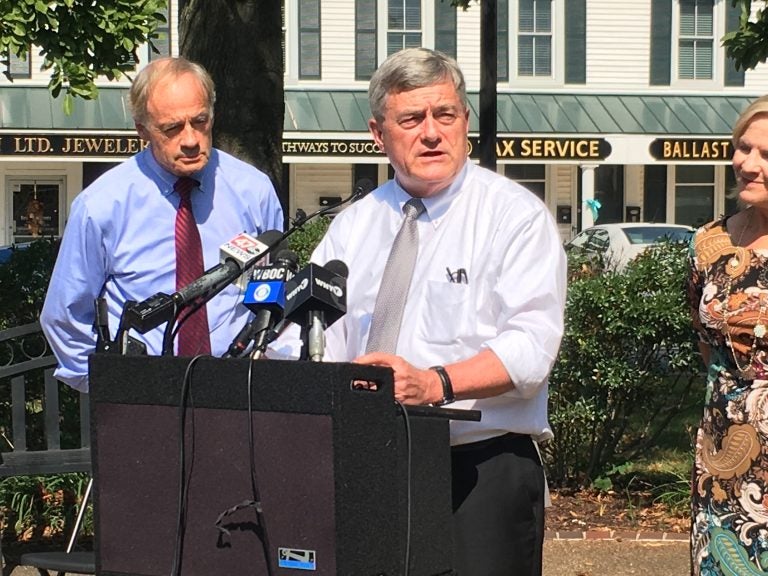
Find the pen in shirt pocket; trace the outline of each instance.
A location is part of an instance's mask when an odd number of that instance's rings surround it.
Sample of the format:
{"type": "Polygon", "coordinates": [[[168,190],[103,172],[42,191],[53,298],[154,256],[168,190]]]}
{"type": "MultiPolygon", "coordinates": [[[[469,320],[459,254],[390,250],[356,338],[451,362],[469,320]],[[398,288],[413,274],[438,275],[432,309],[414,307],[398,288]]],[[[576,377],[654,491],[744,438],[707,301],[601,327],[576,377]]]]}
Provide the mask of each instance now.
{"type": "Polygon", "coordinates": [[[468,284],[468,276],[466,270],[463,268],[459,268],[452,272],[449,267],[446,267],[447,276],[450,283],[459,283],[468,284]]]}

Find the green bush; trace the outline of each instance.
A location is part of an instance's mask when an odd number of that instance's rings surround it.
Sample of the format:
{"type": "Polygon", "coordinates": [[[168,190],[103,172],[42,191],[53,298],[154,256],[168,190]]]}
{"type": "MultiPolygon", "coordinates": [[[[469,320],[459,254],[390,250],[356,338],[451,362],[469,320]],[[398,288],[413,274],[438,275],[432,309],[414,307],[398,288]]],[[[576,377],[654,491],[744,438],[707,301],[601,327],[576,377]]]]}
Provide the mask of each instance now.
{"type": "Polygon", "coordinates": [[[621,272],[605,271],[584,260],[570,261],[564,337],[550,380],[550,418],[555,438],[543,446],[550,480],[554,485],[587,485],[615,465],[631,461],[654,444],[669,424],[697,395],[692,390],[692,383],[699,380],[700,360],[696,353],[684,289],[687,247],[679,244],[661,244],[648,250],[621,272]]]}
{"type": "Polygon", "coordinates": [[[33,322],[38,319],[58,250],[58,242],[50,239],[41,239],[32,243],[24,250],[14,249],[9,260],[0,266],[0,330],[33,322]]]}
{"type": "Polygon", "coordinates": [[[309,261],[312,252],[324,235],[330,223],[330,218],[324,215],[315,218],[304,224],[288,237],[289,247],[296,253],[299,258],[299,268],[305,266],[309,261]]]}

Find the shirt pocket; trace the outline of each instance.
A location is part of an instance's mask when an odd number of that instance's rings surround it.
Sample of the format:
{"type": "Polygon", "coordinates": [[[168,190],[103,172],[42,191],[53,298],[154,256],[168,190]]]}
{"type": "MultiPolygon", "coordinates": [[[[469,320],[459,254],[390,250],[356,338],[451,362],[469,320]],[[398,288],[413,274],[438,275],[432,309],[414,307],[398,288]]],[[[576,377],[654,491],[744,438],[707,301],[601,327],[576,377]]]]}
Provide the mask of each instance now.
{"type": "Polygon", "coordinates": [[[432,280],[427,282],[423,305],[418,326],[418,330],[425,341],[440,344],[451,344],[458,340],[469,328],[471,298],[470,287],[466,284],[432,280]]]}

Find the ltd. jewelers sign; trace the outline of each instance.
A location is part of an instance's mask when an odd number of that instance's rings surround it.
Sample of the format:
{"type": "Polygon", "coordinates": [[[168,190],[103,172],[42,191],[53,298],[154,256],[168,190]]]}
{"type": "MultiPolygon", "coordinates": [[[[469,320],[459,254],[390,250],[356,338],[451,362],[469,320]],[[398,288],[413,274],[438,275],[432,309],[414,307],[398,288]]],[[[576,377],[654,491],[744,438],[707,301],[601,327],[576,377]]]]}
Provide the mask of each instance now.
{"type": "Polygon", "coordinates": [[[110,135],[85,133],[75,135],[53,134],[16,134],[0,133],[0,155],[68,157],[129,157],[142,150],[146,145],[137,135],[110,135]]]}

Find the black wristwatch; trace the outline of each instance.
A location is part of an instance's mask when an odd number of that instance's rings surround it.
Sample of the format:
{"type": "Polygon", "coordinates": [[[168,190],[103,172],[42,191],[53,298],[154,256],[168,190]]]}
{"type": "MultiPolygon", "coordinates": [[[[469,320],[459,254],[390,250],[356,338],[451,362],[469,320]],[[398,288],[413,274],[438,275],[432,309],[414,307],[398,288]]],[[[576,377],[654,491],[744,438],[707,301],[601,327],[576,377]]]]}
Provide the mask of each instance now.
{"type": "Polygon", "coordinates": [[[443,396],[441,400],[432,404],[432,406],[442,406],[453,403],[455,401],[455,397],[451,381],[444,367],[439,365],[430,367],[430,370],[434,370],[439,375],[442,386],[443,396]]]}

